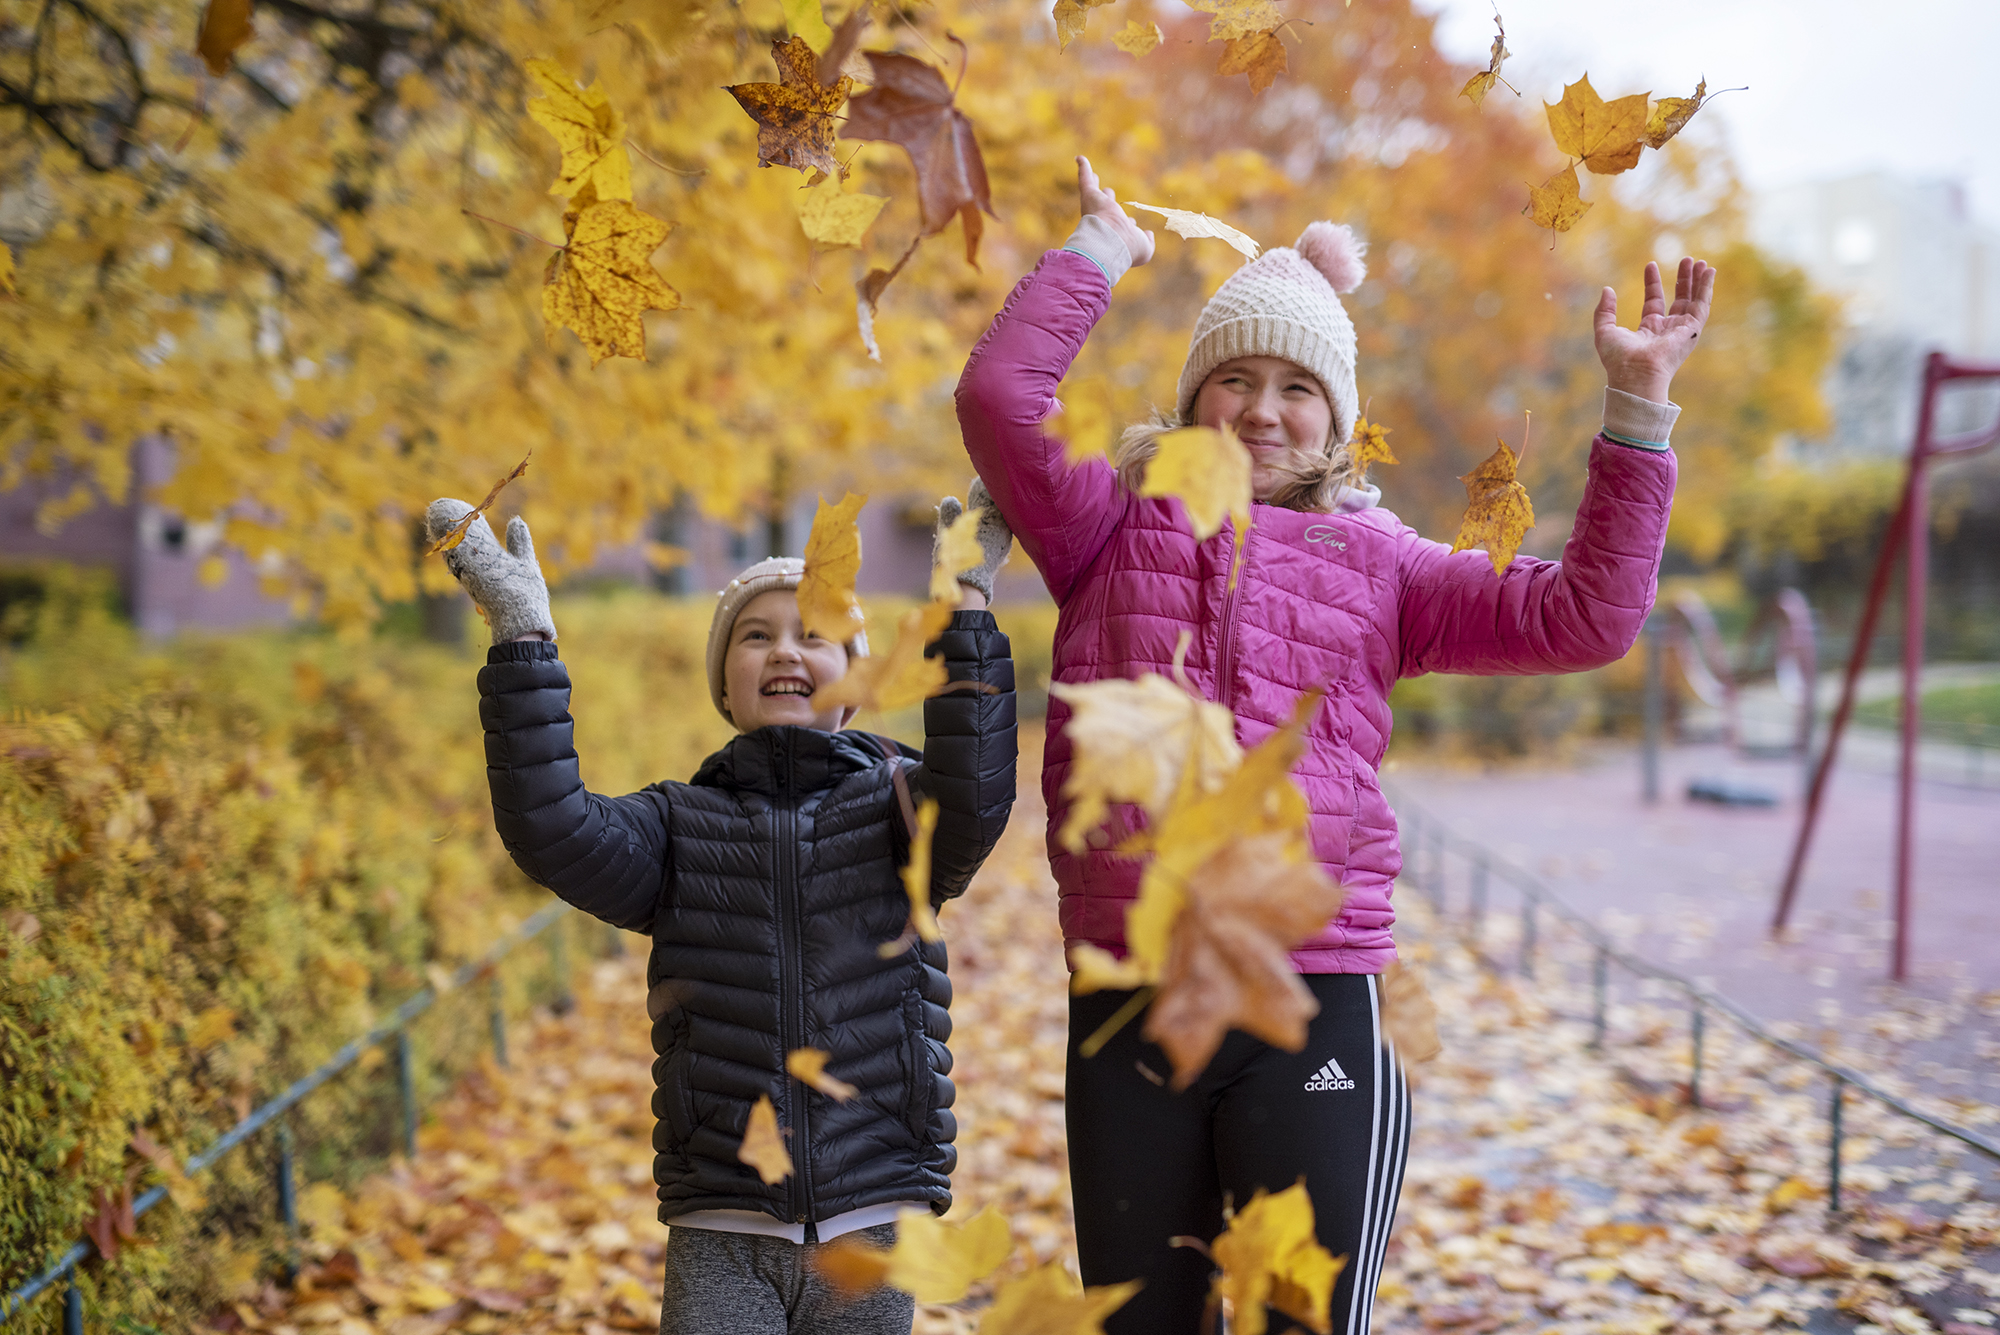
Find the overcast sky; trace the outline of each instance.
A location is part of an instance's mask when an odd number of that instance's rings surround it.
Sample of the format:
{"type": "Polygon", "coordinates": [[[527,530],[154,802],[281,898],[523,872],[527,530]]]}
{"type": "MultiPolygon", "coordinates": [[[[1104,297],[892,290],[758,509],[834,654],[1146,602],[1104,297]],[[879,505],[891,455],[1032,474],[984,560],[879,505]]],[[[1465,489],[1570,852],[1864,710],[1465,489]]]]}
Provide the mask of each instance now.
{"type": "MultiPolygon", "coordinates": [[[[1594,87],[1607,98],[1637,91],[1685,97],[1704,73],[1711,89],[1748,84],[1699,113],[1723,121],[1743,175],[1753,189],[1880,168],[1919,179],[1954,178],[1965,184],[1973,213],[1988,226],[2000,228],[2000,0],[1499,0],[1514,58],[1502,70],[1525,96],[1557,101],[1563,83],[1588,70],[1594,87]]],[[[1493,35],[1493,0],[1417,0],[1439,16],[1438,42],[1450,56],[1483,64],[1493,35]]]]}

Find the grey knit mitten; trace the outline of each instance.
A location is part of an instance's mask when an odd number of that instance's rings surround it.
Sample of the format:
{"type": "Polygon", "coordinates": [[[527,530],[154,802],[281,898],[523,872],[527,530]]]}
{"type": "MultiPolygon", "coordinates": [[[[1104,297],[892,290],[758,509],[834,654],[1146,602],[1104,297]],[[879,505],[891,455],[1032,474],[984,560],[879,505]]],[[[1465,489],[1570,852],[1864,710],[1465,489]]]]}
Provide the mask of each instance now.
{"type": "MultiPolygon", "coordinates": [[[[461,543],[443,554],[447,566],[481,610],[492,629],[493,643],[503,644],[540,631],[552,641],[557,637],[550,613],[548,589],[536,559],[526,520],[517,515],[509,522],[504,549],[483,514],[473,519],[461,543]]],[[[461,500],[441,497],[427,508],[426,517],[430,539],[435,542],[474,507],[461,500]]]]}
{"type": "MultiPolygon", "coordinates": [[[[963,507],[955,497],[944,497],[939,506],[939,531],[955,522],[966,509],[982,511],[976,534],[984,557],[980,565],[955,573],[957,581],[977,590],[990,601],[997,572],[1007,562],[1013,541],[1013,535],[987,490],[982,480],[975,478],[968,493],[968,501],[963,507]]],[[[937,538],[934,533],[933,565],[937,558],[937,538]]]]}

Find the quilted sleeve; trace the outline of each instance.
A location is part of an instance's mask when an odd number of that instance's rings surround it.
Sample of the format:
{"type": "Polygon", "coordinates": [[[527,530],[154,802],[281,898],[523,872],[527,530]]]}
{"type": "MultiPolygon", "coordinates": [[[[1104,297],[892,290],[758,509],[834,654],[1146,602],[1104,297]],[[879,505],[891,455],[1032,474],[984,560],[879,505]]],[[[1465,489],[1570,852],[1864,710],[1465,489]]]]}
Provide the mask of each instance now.
{"type": "Polygon", "coordinates": [[[526,875],[574,906],[620,928],[650,933],[663,888],[668,829],[665,794],[653,789],[614,799],[588,792],[581,779],[569,710],[570,682],[554,643],[527,641],[494,645],[478,678],[489,784],[496,828],[513,859],[526,875]]]}
{"type": "Polygon", "coordinates": [[[1004,831],[1016,793],[1017,729],[1013,663],[1009,641],[988,611],[960,610],[927,654],[944,658],[950,682],[966,684],[924,702],[925,740],[923,760],[911,776],[915,796],[936,798],[940,809],[932,847],[932,893],[934,903],[961,895],[1004,831]]]}
{"type": "Polygon", "coordinates": [[[1599,435],[1592,446],[1589,478],[1573,529],[1559,563],[1518,556],[1497,576],[1483,551],[1454,552],[1405,529],[1399,563],[1400,676],[1437,672],[1478,675],[1542,674],[1581,671],[1615,662],[1631,649],[1653,605],[1676,477],[1676,461],[1670,451],[1628,448],[1599,435]]]}
{"type": "Polygon", "coordinates": [[[1130,501],[1102,458],[1071,465],[1062,441],[1050,438],[1041,425],[1055,408],[1057,387],[1109,302],[1110,286],[1099,265],[1074,251],[1049,251],[1032,274],[1021,281],[970,356],[956,391],[957,412],[968,454],[1002,514],[1060,604],[1104,546],[1130,501]]]}

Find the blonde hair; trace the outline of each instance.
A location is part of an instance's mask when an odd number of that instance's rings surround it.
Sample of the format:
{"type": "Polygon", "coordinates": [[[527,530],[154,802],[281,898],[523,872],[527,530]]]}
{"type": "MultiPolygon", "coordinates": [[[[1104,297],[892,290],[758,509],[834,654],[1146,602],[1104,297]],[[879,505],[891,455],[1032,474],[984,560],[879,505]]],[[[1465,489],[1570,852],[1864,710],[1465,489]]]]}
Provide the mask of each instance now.
{"type": "MultiPolygon", "coordinates": [[[[1354,473],[1348,443],[1330,437],[1325,451],[1306,466],[1281,468],[1287,477],[1263,503],[1304,513],[1335,513],[1340,494],[1352,481],[1354,473]]],[[[1135,495],[1139,493],[1146,469],[1157,453],[1159,435],[1191,424],[1181,416],[1155,408],[1149,421],[1131,424],[1122,432],[1110,455],[1119,483],[1135,495]]]]}

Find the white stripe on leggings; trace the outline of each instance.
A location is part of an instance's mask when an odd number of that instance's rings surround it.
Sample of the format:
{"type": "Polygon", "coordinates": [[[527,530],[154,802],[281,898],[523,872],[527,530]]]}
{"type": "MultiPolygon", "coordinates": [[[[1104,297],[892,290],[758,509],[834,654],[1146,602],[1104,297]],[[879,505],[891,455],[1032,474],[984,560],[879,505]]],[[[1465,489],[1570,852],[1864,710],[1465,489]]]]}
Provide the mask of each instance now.
{"type": "Polygon", "coordinates": [[[1375,1044],[1373,1105],[1371,1115],[1369,1163],[1365,1176],[1364,1211],[1356,1255],[1350,1259],[1354,1277],[1346,1335],[1367,1335],[1372,1317],[1373,1302],[1385,1261],[1386,1247],[1398,1200],[1406,1156],[1403,1150],[1409,1103],[1401,1080],[1403,1064],[1382,1036],[1378,980],[1370,975],[1371,1035],[1375,1044]]]}

